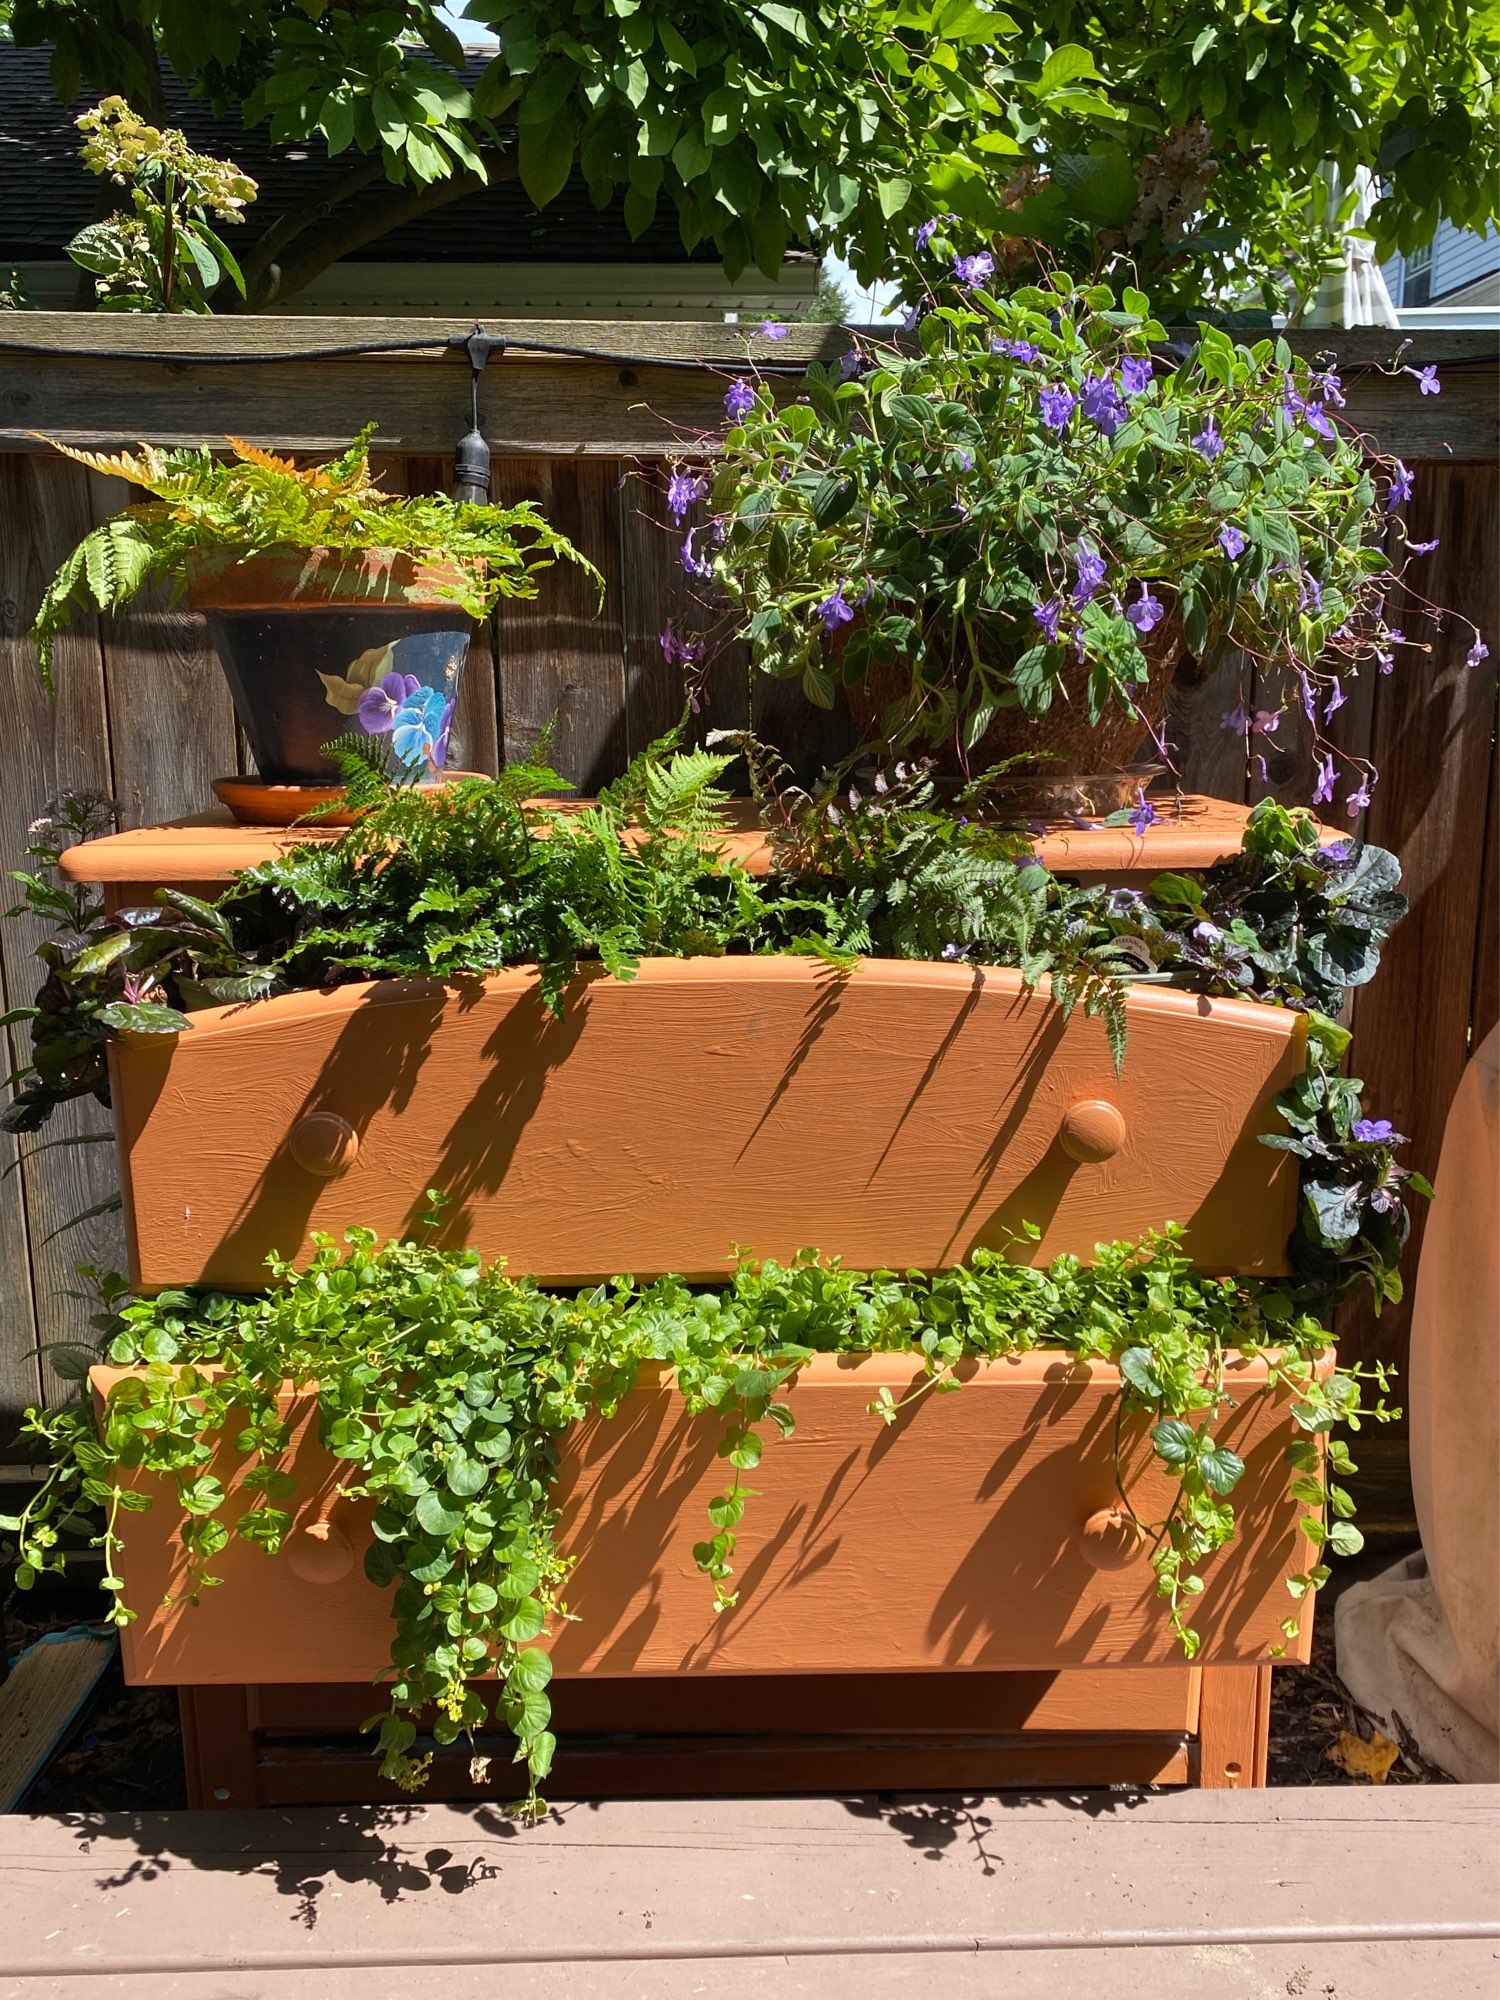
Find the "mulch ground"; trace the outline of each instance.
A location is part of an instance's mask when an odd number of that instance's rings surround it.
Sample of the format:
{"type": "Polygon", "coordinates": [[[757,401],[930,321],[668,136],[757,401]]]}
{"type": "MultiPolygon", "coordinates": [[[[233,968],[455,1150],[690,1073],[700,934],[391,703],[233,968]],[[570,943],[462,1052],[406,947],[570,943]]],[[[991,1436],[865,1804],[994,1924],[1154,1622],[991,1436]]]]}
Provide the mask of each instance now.
{"type": "MultiPolygon", "coordinates": [[[[126,1688],[116,1663],[107,1673],[86,1715],[26,1799],[23,1809],[47,1814],[178,1809],[186,1805],[176,1696],[170,1691],[126,1688]]],[[[1329,1754],[1346,1731],[1369,1740],[1376,1728],[1340,1683],[1334,1668],[1333,1603],[1342,1588],[1391,1564],[1399,1554],[1386,1551],[1341,1564],[1319,1603],[1312,1662],[1308,1666],[1278,1668],[1274,1674],[1268,1781],[1273,1786],[1320,1786],[1369,1782],[1346,1772],[1329,1754]]],[[[72,1586],[40,1593],[11,1593],[6,1602],[6,1629],[12,1653],[45,1631],[98,1617],[97,1595],[72,1586]]],[[[1428,1765],[1409,1743],[1401,1745],[1385,1783],[1448,1782],[1444,1773],[1428,1765]]]]}

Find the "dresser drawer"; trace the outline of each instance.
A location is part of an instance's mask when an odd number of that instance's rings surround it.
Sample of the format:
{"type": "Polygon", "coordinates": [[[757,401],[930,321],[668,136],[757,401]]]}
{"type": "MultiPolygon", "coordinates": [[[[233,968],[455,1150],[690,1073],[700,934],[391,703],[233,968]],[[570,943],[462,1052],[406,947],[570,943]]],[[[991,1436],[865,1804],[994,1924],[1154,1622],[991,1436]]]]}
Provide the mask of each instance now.
{"type": "Polygon", "coordinates": [[[1042,1260],[1179,1221],[1201,1269],[1280,1274],[1296,1204],[1296,1161],[1257,1142],[1278,1123],[1273,1101],[1304,1065],[1304,1021],[1288,1010],[1144,986],[1131,990],[1124,1074],[1115,1075],[1102,1023],[1023,990],[1014,972],[922,963],[863,962],[845,976],[803,958],[650,960],[629,983],[593,971],[574,980],[560,1019],[545,1008],[535,972],[520,968],[465,985],[382,981],[201,1013],[180,1037],[126,1037],[110,1053],[133,1279],[146,1289],[184,1282],[258,1288],[269,1252],[305,1257],[311,1232],[362,1224],[387,1237],[412,1230],[433,1187],[452,1202],[440,1240],[469,1245],[547,1283],[579,1284],[623,1272],[713,1278],[732,1268],[737,1248],[785,1260],[807,1245],[857,1266],[936,1269],[963,1260],[976,1246],[1005,1247],[1027,1222],[1042,1233],[1016,1253],[1042,1260]]]}
{"type": "MultiPolygon", "coordinates": [[[[867,1408],[882,1385],[899,1397],[922,1379],[908,1358],[814,1359],[787,1393],[798,1426],[791,1438],[767,1440],[735,1553],[739,1606],[718,1616],[691,1547],[707,1533],[705,1505],[726,1484],[716,1419],[689,1416],[675,1387],[648,1372],[612,1419],[593,1419],[564,1436],[559,1484],[562,1550],[577,1559],[565,1592],[576,1622],[557,1622],[549,1651],[562,1674],[792,1674],[1173,1665],[1182,1662],[1148,1561],[1106,1517],[1116,1502],[1116,1370],[1040,1352],[968,1367],[961,1391],[919,1400],[888,1429],[867,1408]]],[[[338,1493],[353,1470],[322,1451],[311,1394],[302,1395],[291,1458],[299,1499],[296,1531],[274,1559],[234,1537],[213,1567],[225,1580],[193,1606],[183,1600],[178,1521],[167,1493],[148,1511],[121,1514],[119,1567],[138,1620],[121,1633],[126,1675],[134,1683],[369,1682],[388,1656],[391,1594],[366,1581],[367,1507],[338,1493]]],[[[1294,1429],[1286,1398],[1266,1392],[1264,1363],[1235,1360],[1229,1371],[1234,1402],[1214,1430],[1246,1463],[1234,1493],[1239,1536],[1204,1566],[1205,1588],[1192,1607],[1204,1664],[1262,1664],[1294,1605],[1283,1584],[1316,1560],[1288,1491],[1285,1448],[1294,1429]]],[[[1133,1508],[1148,1523],[1166,1518],[1176,1485],[1151,1452],[1144,1418],[1122,1426],[1120,1474],[1133,1508]]],[[[1286,1657],[1307,1658],[1312,1600],[1303,1599],[1301,1630],[1286,1657]]],[[[230,1487],[236,1466],[226,1449],[215,1468],[230,1487]]],[[[117,1372],[97,1370],[96,1392],[117,1372]]]]}

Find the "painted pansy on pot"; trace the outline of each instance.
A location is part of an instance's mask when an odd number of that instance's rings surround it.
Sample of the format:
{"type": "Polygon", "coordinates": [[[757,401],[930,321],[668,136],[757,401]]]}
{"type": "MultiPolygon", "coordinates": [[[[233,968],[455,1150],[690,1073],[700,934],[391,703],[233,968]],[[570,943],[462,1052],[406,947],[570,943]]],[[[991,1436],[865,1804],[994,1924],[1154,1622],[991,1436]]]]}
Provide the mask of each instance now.
{"type": "Polygon", "coordinates": [[[370,648],[349,663],[343,674],[319,673],[327,704],[343,716],[352,717],[360,730],[370,737],[389,736],[391,756],[396,765],[408,771],[440,771],[445,767],[462,654],[459,650],[442,665],[440,680],[427,680],[421,672],[405,671],[418,649],[409,642],[370,648]]]}
{"type": "Polygon", "coordinates": [[[1305,710],[1324,764],[1320,801],[1367,800],[1373,773],[1324,734],[1354,679],[1422,649],[1423,607],[1396,630],[1393,605],[1409,548],[1401,518],[1412,480],[1398,461],[1380,459],[1339,416],[1345,397],[1334,369],[1310,367],[1275,337],[1246,346],[1205,325],[1190,345],[1170,345],[1141,293],[1055,284],[994,299],[975,269],[949,271],[951,303],[932,306],[906,343],[857,341],[840,365],[810,367],[800,397],[783,403],[750,378],[731,385],[720,469],[691,536],[692,567],[728,595],[760,669],[800,681],[810,700],[830,707],[843,687],[865,735],[881,745],[928,744],[967,774],[1022,755],[1056,771],[1100,772],[1130,762],[1157,730],[1178,661],[1239,649],[1256,663],[1259,710],[1230,717],[1253,760],[1287,709],[1305,710]]]}
{"type": "Polygon", "coordinates": [[[65,561],[43,595],[31,632],[46,681],[55,637],[77,609],[117,610],[153,579],[167,578],[205,615],[262,780],[272,785],[329,787],[339,776],[324,747],[341,736],[387,737],[392,769],[432,773],[443,769],[460,675],[473,626],[506,597],[535,597],[541,572],[562,558],[598,573],[528,502],[508,507],[458,502],[441,495],[394,496],[383,491],[369,467],[370,425],[340,457],[309,467],[232,438],[227,462],[201,450],[163,451],[149,445],[110,456],[57,447],[89,467],[144,488],[149,497],[93,529],[65,561]]]}

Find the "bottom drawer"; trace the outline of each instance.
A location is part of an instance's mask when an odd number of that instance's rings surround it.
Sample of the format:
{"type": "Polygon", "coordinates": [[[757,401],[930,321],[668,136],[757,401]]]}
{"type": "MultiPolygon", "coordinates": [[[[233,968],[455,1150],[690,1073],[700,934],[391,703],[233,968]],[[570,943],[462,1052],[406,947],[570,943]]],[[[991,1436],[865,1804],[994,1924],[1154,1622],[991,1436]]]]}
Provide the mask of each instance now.
{"type": "MultiPolygon", "coordinates": [[[[705,1503],[727,1483],[714,1419],[689,1416],[677,1391],[656,1373],[642,1379],[613,1419],[592,1419],[565,1438],[559,1484],[563,1550],[577,1560],[566,1589],[571,1621],[558,1621],[548,1647],[559,1675],[827,1674],[1179,1664],[1182,1657],[1144,1552],[1122,1561],[1119,1538],[1098,1532],[1122,1485],[1142,1520],[1162,1521],[1176,1484],[1155,1459],[1141,1418],[1116,1429],[1117,1371],[1040,1353],[969,1366],[959,1393],[923,1397],[888,1428],[867,1412],[880,1387],[900,1397],[922,1380],[907,1358],[815,1359],[788,1392],[797,1431],[767,1440],[735,1555],[739,1605],[718,1616],[691,1547],[707,1533],[705,1503]]],[[[184,1561],[170,1504],[123,1516],[120,1567],[137,1620],[121,1635],[126,1677],[137,1684],[368,1683],[388,1657],[390,1596],[363,1576],[368,1510],[338,1491],[345,1470],[318,1445],[313,1397],[303,1395],[289,1465],[298,1483],[297,1529],[275,1558],[234,1538],[213,1567],[225,1580],[193,1606],[180,1598],[184,1561]]],[[[1246,1466],[1233,1495],[1240,1532],[1203,1567],[1205,1589],[1192,1608],[1204,1663],[1264,1663],[1292,1606],[1284,1581],[1315,1560],[1288,1487],[1285,1447],[1294,1429],[1285,1398],[1268,1393],[1264,1363],[1236,1362],[1229,1375],[1234,1402],[1214,1428],[1246,1466]]],[[[1307,1598],[1287,1659],[1306,1659],[1312,1622],[1307,1598]]],[[[106,1390],[116,1371],[97,1370],[96,1393],[106,1390]]],[[[225,1460],[216,1469],[232,1488],[236,1467],[225,1460]]]]}

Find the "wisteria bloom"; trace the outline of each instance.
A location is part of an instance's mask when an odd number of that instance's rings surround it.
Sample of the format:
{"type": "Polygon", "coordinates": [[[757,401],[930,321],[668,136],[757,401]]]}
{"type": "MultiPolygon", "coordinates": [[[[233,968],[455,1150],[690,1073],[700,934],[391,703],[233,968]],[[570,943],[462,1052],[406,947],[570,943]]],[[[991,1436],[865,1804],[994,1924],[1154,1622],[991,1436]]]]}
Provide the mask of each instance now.
{"type": "Polygon", "coordinates": [[[1408,367],[1405,371],[1417,380],[1420,394],[1424,396],[1440,394],[1442,387],[1436,364],[1423,367],[1419,370],[1408,367]]]}
{"type": "Polygon", "coordinates": [[[1333,802],[1336,790],[1336,763],[1332,754],[1320,754],[1316,759],[1317,783],[1312,795],[1313,806],[1333,802]]]}
{"type": "Polygon", "coordinates": [[[1073,604],[1080,608],[1093,598],[1104,581],[1107,571],[1105,557],[1085,543],[1079,545],[1075,553],[1075,580],[1071,595],[1073,604]]]}
{"type": "Polygon", "coordinates": [[[1130,397],[1140,394],[1148,388],[1152,379],[1153,363],[1149,356],[1127,356],[1122,361],[1120,369],[1120,386],[1125,396],[1130,397]]]}
{"type": "Polygon", "coordinates": [[[1038,401],[1043,422],[1050,429],[1060,432],[1065,428],[1077,403],[1077,398],[1065,384],[1049,385],[1041,391],[1038,401]]]}
{"type": "Polygon", "coordinates": [[[1206,459],[1213,460],[1224,451],[1224,443],[1213,418],[1209,416],[1203,429],[1192,440],[1193,447],[1206,459]]]}
{"type": "Polygon", "coordinates": [[[968,256],[962,256],[955,259],[953,269],[955,279],[962,288],[971,289],[979,285],[992,276],[995,269],[994,256],[985,250],[968,256]]]}
{"type": "Polygon", "coordinates": [[[1476,632],[1475,638],[1465,657],[1465,666],[1469,668],[1477,668],[1489,655],[1490,648],[1476,632]]]}
{"type": "Polygon", "coordinates": [[[1024,340],[1012,340],[996,337],[991,344],[991,352],[1026,364],[1034,363],[1040,358],[1041,350],[1037,344],[1024,340]]]}
{"type": "Polygon", "coordinates": [[[841,584],[837,589],[818,604],[816,610],[826,633],[833,635],[841,625],[853,622],[855,610],[846,597],[841,584]]]}
{"type": "Polygon", "coordinates": [[[1127,621],[1141,634],[1149,633],[1165,616],[1165,607],[1161,600],[1152,594],[1148,584],[1143,581],[1140,586],[1140,594],[1137,599],[1126,607],[1124,614],[1127,621]]]}
{"type": "Polygon", "coordinates": [[[1131,815],[1130,824],[1136,836],[1143,836],[1148,827],[1156,823],[1159,817],[1153,805],[1146,797],[1143,786],[1137,786],[1137,804],[1131,815]]]}
{"type": "Polygon", "coordinates": [[[1050,643],[1057,644],[1059,639],[1059,624],[1062,608],[1061,601],[1055,598],[1047,602],[1034,604],[1033,609],[1033,617],[1036,623],[1042,630],[1050,643]]]}
{"type": "Polygon", "coordinates": [[[1111,376],[1090,374],[1085,378],[1080,405],[1084,416],[1095,424],[1106,437],[1112,438],[1127,419],[1128,411],[1111,376]]]}
{"type": "Polygon", "coordinates": [[[1415,487],[1410,470],[1398,458],[1394,463],[1394,470],[1391,475],[1386,502],[1386,513],[1392,513],[1411,499],[1415,487]]]}
{"type": "Polygon", "coordinates": [[[773,342],[779,342],[785,339],[788,333],[788,326],[783,323],[768,319],[763,321],[757,330],[760,337],[773,342]]]}
{"type": "Polygon", "coordinates": [[[708,482],[705,476],[689,473],[679,468],[673,470],[668,483],[666,498],[675,523],[680,525],[688,512],[708,491],[708,482]]]}
{"type": "Polygon", "coordinates": [[[731,421],[738,423],[744,419],[755,406],[756,400],[755,392],[747,380],[741,376],[732,382],[723,399],[724,408],[731,421]]]}
{"type": "Polygon", "coordinates": [[[712,576],[712,564],[709,559],[700,555],[695,551],[694,541],[698,528],[690,529],[682,545],[681,558],[682,568],[687,574],[706,580],[712,576]]]}
{"type": "Polygon", "coordinates": [[[1248,545],[1247,537],[1234,523],[1226,522],[1220,528],[1218,538],[1221,547],[1231,560],[1238,560],[1248,545]]]}

